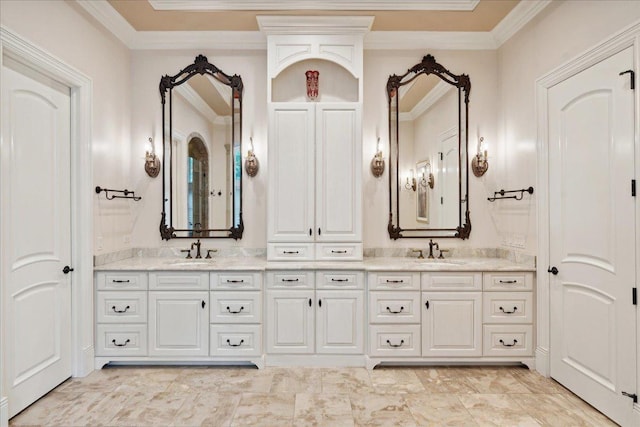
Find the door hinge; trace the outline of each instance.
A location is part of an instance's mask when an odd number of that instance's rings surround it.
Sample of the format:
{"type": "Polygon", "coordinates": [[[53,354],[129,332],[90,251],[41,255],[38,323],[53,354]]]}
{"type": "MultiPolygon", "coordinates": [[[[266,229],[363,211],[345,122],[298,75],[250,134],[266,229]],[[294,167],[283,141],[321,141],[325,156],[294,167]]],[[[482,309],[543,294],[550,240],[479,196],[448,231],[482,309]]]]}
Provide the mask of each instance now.
{"type": "Polygon", "coordinates": [[[635,72],[632,70],[625,70],[627,71],[620,72],[619,75],[621,76],[625,74],[630,74],[630,88],[631,90],[635,90],[635,72]]]}
{"type": "Polygon", "coordinates": [[[439,198],[441,199],[441,205],[445,204],[443,202],[443,197],[439,198]]]}
{"type": "Polygon", "coordinates": [[[441,162],[442,160],[443,162],[443,152],[439,152],[441,162]]]}
{"type": "Polygon", "coordinates": [[[633,287],[635,288],[632,288],[632,303],[633,305],[637,305],[637,288],[633,287]]]}
{"type": "Polygon", "coordinates": [[[636,195],[636,181],[637,180],[633,179],[631,181],[631,194],[634,198],[636,195]]]}
{"type": "Polygon", "coordinates": [[[636,394],[632,394],[622,391],[621,394],[627,397],[632,398],[634,403],[638,403],[638,396],[636,394]]]}

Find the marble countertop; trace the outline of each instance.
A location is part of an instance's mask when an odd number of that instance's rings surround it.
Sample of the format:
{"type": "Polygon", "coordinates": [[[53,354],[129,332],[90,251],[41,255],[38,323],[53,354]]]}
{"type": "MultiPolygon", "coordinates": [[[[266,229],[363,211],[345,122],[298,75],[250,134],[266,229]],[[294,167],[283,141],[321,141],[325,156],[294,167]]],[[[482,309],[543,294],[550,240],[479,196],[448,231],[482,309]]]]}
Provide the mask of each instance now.
{"type": "Polygon", "coordinates": [[[94,267],[95,271],[129,270],[146,271],[206,271],[229,270],[255,271],[278,270],[343,270],[380,271],[529,271],[535,271],[535,267],[527,264],[519,264],[503,258],[484,258],[480,257],[466,258],[434,259],[424,259],[397,257],[367,257],[362,261],[321,261],[309,262],[301,261],[271,262],[262,257],[221,257],[208,259],[161,258],[153,257],[134,257],[94,267]]]}

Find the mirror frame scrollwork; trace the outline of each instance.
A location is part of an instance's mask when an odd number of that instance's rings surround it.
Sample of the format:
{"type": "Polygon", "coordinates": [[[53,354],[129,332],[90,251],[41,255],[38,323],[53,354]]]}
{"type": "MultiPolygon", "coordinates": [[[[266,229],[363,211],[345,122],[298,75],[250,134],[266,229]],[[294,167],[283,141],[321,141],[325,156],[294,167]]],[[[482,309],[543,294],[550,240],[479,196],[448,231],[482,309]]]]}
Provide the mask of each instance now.
{"type": "MultiPolygon", "coordinates": [[[[167,223],[167,205],[171,213],[171,204],[173,170],[171,161],[172,149],[171,140],[167,141],[167,137],[173,134],[172,111],[172,89],[187,82],[191,78],[196,75],[208,75],[226,85],[232,89],[232,115],[235,115],[234,108],[235,102],[238,102],[239,112],[239,120],[232,119],[232,139],[236,134],[235,126],[239,126],[238,141],[242,142],[242,114],[243,82],[239,75],[228,75],[214,65],[208,62],[207,56],[198,55],[192,63],[173,76],[167,75],[162,76],[159,86],[162,106],[163,142],[163,152],[165,156],[163,172],[163,195],[161,219],[159,229],[162,240],[169,240],[175,238],[231,238],[237,240],[242,238],[244,227],[242,216],[242,173],[239,174],[239,204],[238,221],[229,228],[223,229],[180,229],[173,226],[171,222],[167,223]],[[169,100],[169,116],[167,125],[166,108],[167,93],[169,100]],[[169,192],[167,196],[167,172],[169,176],[169,192]],[[168,152],[169,158],[165,158],[168,152]]],[[[233,170],[242,167],[241,160],[238,166],[234,156],[233,165],[233,170]]],[[[236,197],[236,188],[234,184],[232,201],[236,197]]],[[[234,213],[231,218],[236,218],[235,211],[236,205],[232,202],[234,213]]]]}
{"type": "Polygon", "coordinates": [[[470,237],[471,225],[469,207],[469,178],[468,155],[468,108],[471,85],[469,76],[465,74],[456,75],[437,62],[433,56],[429,54],[424,56],[421,62],[413,66],[403,75],[393,75],[389,76],[386,87],[388,103],[389,123],[389,141],[390,165],[395,159],[395,174],[389,172],[389,220],[387,229],[391,239],[395,240],[401,238],[455,238],[466,239],[470,237]],[[462,194],[462,167],[464,162],[465,183],[464,187],[465,195],[461,198],[459,208],[459,225],[455,228],[448,229],[442,228],[403,228],[399,226],[400,199],[399,194],[401,186],[399,171],[399,108],[392,109],[392,103],[395,97],[397,103],[399,88],[410,83],[422,74],[435,76],[458,89],[458,142],[459,152],[463,143],[465,147],[464,156],[459,155],[458,182],[460,194],[462,194]],[[395,206],[396,222],[394,225],[394,211],[393,194],[394,184],[396,189],[395,206]],[[392,142],[396,143],[394,160],[391,155],[393,151],[392,142]],[[459,115],[464,107],[464,124],[459,115]],[[464,215],[462,211],[462,204],[465,204],[464,215]],[[464,126],[464,141],[462,134],[462,126],[464,126]],[[395,118],[395,127],[391,125],[395,118]],[[462,97],[464,105],[460,105],[462,97]],[[395,117],[391,116],[395,113],[395,117]],[[392,134],[394,130],[396,134],[392,134]]]}

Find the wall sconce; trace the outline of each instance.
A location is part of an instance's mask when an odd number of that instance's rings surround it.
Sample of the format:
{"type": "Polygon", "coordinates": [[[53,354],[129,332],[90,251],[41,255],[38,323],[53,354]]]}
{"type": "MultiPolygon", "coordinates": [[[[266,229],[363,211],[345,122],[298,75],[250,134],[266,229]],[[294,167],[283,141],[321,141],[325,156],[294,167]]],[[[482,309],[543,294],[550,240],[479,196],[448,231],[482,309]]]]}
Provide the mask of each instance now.
{"type": "Polygon", "coordinates": [[[427,161],[425,165],[426,173],[429,174],[425,176],[425,172],[422,172],[422,175],[420,180],[420,184],[421,186],[426,188],[427,186],[431,189],[433,189],[435,184],[435,180],[432,171],[430,162],[427,161]]]}
{"type": "Polygon", "coordinates": [[[245,170],[248,176],[252,177],[256,176],[259,170],[259,162],[257,158],[254,153],[254,147],[252,137],[250,137],[251,148],[248,150],[246,159],[245,160],[245,170]]]}
{"type": "Polygon", "coordinates": [[[480,137],[478,141],[477,152],[475,156],[473,157],[471,166],[473,172],[476,177],[480,177],[484,175],[488,169],[488,156],[486,146],[483,152],[482,148],[484,137],[480,137]]]}
{"type": "Polygon", "coordinates": [[[404,186],[406,190],[413,190],[415,193],[417,186],[416,179],[414,174],[414,170],[410,168],[410,174],[407,176],[405,185],[404,186]]]}
{"type": "Polygon", "coordinates": [[[148,176],[154,178],[158,176],[160,171],[160,161],[155,153],[155,149],[152,136],[148,138],[149,143],[149,147],[150,149],[146,151],[145,158],[145,170],[148,176]]]}
{"type": "Polygon", "coordinates": [[[377,150],[371,162],[371,171],[374,177],[378,178],[383,174],[385,167],[385,163],[380,146],[380,137],[378,137],[377,142],[377,150]]]}

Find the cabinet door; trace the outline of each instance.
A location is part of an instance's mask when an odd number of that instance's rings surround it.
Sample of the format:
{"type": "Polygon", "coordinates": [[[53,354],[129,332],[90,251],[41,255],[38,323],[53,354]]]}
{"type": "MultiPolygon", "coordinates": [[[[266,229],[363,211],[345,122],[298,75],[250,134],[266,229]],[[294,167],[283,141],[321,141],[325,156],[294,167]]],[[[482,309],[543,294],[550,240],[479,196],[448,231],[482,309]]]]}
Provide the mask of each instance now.
{"type": "Polygon", "coordinates": [[[480,356],[482,352],[482,317],[481,313],[482,297],[481,292],[422,292],[422,356],[480,356]]]}
{"type": "Polygon", "coordinates": [[[310,290],[268,290],[267,295],[266,318],[267,352],[277,354],[303,354],[314,353],[314,292],[310,290]]]}
{"type": "Polygon", "coordinates": [[[316,329],[317,333],[316,340],[316,352],[324,354],[362,354],[364,350],[364,316],[363,291],[339,291],[321,290],[316,292],[317,299],[316,306],[316,329]]]}
{"type": "Polygon", "coordinates": [[[149,356],[208,356],[209,321],[208,292],[175,292],[160,291],[156,292],[149,292],[149,356]]]}
{"type": "Polygon", "coordinates": [[[359,105],[346,103],[318,103],[316,109],[316,241],[362,241],[361,220],[361,179],[362,171],[361,116],[359,105]]]}
{"type": "Polygon", "coordinates": [[[269,132],[268,155],[269,160],[268,213],[268,242],[313,242],[314,216],[314,141],[315,137],[314,126],[314,105],[307,103],[273,103],[269,110],[269,132]]]}

